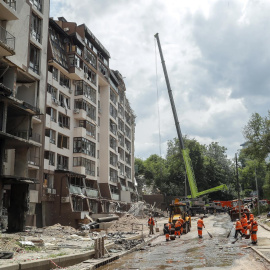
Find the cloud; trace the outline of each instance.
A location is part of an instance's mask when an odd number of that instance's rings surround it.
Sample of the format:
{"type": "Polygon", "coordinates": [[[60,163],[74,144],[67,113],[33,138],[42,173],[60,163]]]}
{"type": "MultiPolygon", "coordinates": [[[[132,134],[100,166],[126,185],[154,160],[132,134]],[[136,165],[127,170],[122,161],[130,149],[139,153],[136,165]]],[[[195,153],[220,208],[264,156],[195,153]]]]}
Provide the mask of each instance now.
{"type": "Polygon", "coordinates": [[[199,1],[155,0],[144,1],[118,0],[114,1],[106,0],[95,1],[91,0],[72,1],[68,0],[51,0],[51,16],[57,17],[64,16],[67,20],[86,24],[89,28],[111,54],[110,67],[119,71],[125,77],[126,93],[136,116],[135,155],[142,158],[146,158],[153,154],[159,154],[161,147],[163,157],[166,153],[167,141],[177,137],[174,121],[160,59],[153,35],[158,31],[182,132],[191,138],[195,138],[202,144],[217,141],[228,149],[228,155],[232,157],[243,142],[242,129],[247,122],[251,114],[256,111],[263,115],[267,113],[270,100],[269,94],[270,78],[267,73],[270,68],[270,34],[267,28],[269,21],[270,3],[255,1],[231,1],[203,0],[199,1]]]}

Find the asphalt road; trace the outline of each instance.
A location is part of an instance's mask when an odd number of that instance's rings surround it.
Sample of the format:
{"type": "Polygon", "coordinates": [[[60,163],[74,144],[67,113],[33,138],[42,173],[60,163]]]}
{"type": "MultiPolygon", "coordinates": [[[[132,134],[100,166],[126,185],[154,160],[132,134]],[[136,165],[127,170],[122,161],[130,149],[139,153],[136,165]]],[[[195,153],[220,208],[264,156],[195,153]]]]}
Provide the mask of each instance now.
{"type": "MultiPolygon", "coordinates": [[[[204,269],[219,270],[223,269],[238,270],[247,270],[251,269],[262,270],[270,269],[270,264],[253,251],[250,247],[250,239],[240,239],[233,245],[234,237],[234,230],[232,230],[230,237],[226,238],[228,233],[233,224],[227,214],[220,214],[215,216],[211,215],[203,220],[207,229],[203,229],[203,238],[199,239],[197,233],[196,222],[198,218],[193,218],[191,232],[168,242],[165,241],[165,236],[162,235],[154,240],[142,250],[128,254],[120,259],[100,268],[100,270],[131,269],[151,270],[176,269],[204,269]],[[213,237],[208,236],[207,230],[213,237]]],[[[260,227],[258,233],[258,245],[262,244],[270,247],[270,232],[264,230],[260,227]]]]}

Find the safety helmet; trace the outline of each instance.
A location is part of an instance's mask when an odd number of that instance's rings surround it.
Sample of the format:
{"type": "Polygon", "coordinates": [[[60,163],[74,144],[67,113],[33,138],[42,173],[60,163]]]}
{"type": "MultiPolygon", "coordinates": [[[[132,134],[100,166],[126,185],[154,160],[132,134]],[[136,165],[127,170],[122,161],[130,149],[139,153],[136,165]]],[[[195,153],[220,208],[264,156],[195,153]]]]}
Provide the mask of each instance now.
{"type": "Polygon", "coordinates": [[[239,219],[236,219],[236,221],[239,221],[239,219]]]}

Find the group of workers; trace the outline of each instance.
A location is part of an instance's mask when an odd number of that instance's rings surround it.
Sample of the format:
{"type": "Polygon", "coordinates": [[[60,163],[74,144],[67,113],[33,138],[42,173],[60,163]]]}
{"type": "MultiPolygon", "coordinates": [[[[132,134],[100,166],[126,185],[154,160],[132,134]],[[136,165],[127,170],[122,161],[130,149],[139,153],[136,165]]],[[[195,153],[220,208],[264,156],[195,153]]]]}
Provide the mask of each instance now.
{"type": "MultiPolygon", "coordinates": [[[[180,216],[176,222],[175,221],[174,228],[174,236],[180,238],[180,237],[183,233],[183,227],[184,221],[180,216]]],[[[166,241],[168,241],[170,240],[171,228],[172,230],[171,224],[169,221],[168,223],[164,225],[164,231],[166,239],[166,241]]]]}
{"type": "MultiPolygon", "coordinates": [[[[237,238],[239,233],[241,236],[249,236],[248,231],[249,231],[251,238],[252,244],[257,244],[257,238],[258,224],[256,220],[255,221],[254,216],[253,214],[249,214],[249,219],[245,213],[242,216],[241,220],[237,219],[235,225],[235,236],[233,237],[237,238]]],[[[179,219],[175,222],[174,227],[174,236],[180,238],[180,237],[183,233],[183,227],[184,221],[180,216],[179,219]]],[[[170,236],[173,230],[172,229],[172,225],[169,221],[168,223],[164,225],[164,231],[166,239],[166,241],[170,241],[170,236]]],[[[205,227],[203,220],[203,217],[200,217],[197,222],[198,237],[202,239],[202,232],[205,227]]],[[[153,226],[155,225],[154,220],[151,216],[148,221],[149,229],[150,227],[150,233],[148,234],[153,234],[153,226]]]]}
{"type": "Polygon", "coordinates": [[[238,219],[236,219],[235,228],[235,236],[233,237],[237,238],[239,233],[241,237],[245,236],[245,237],[249,235],[248,232],[249,231],[251,239],[251,243],[253,244],[257,244],[257,238],[258,224],[256,220],[255,221],[254,216],[253,214],[249,214],[249,218],[244,212],[240,220],[238,219]]]}

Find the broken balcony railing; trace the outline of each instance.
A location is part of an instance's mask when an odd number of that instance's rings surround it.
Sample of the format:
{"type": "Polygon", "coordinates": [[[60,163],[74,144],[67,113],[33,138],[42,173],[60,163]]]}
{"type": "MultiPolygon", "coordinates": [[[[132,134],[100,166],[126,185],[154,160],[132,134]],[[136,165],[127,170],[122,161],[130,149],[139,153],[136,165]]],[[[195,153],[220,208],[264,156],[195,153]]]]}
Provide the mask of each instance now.
{"type": "Polygon", "coordinates": [[[77,194],[82,194],[82,188],[78,186],[70,185],[69,189],[70,193],[77,194]]]}
{"type": "Polygon", "coordinates": [[[15,37],[7,31],[7,30],[0,26],[0,41],[2,42],[12,50],[15,50],[15,37]]]}
{"type": "Polygon", "coordinates": [[[16,0],[4,0],[5,3],[9,5],[9,6],[15,10],[16,10],[16,0]]]}
{"type": "Polygon", "coordinates": [[[86,188],[85,190],[87,197],[98,197],[98,190],[86,188]]]}

